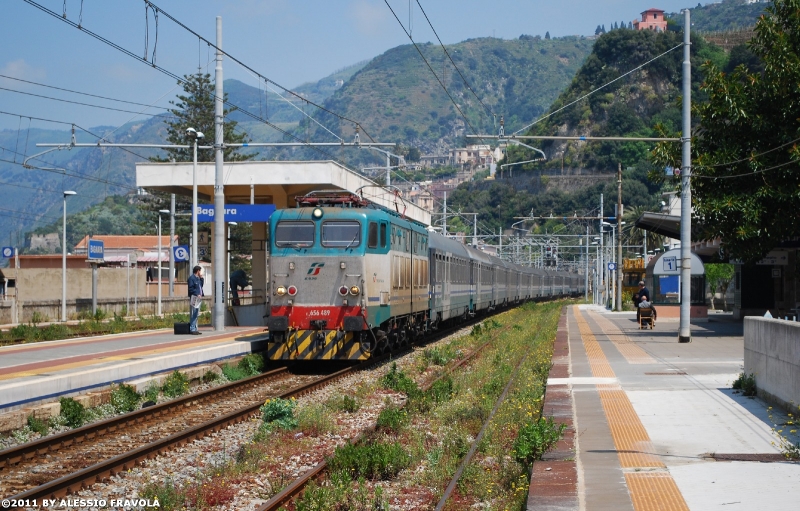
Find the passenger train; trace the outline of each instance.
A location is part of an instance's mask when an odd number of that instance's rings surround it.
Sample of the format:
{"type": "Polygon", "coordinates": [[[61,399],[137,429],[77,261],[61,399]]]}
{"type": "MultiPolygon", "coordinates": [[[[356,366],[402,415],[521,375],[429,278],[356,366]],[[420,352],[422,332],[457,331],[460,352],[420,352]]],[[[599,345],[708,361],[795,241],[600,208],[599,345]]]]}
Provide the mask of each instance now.
{"type": "Polygon", "coordinates": [[[481,314],[527,301],[582,294],[584,279],[573,273],[536,269],[515,265],[436,233],[396,212],[379,207],[350,192],[324,192],[297,198],[298,208],[275,211],[270,219],[269,228],[270,251],[269,270],[271,302],[266,324],[269,330],[268,357],[272,360],[365,360],[374,355],[406,346],[443,325],[456,323],[481,314]]]}

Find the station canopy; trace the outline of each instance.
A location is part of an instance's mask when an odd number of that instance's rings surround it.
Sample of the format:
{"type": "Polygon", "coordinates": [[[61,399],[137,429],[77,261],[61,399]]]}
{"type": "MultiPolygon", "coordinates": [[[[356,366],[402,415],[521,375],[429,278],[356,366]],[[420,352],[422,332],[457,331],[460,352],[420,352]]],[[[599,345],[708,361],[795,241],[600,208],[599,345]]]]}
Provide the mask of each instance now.
{"type": "MultiPolygon", "coordinates": [[[[410,202],[404,201],[391,190],[387,190],[362,176],[333,161],[250,161],[246,162],[224,162],[224,183],[225,204],[250,204],[252,184],[255,204],[274,204],[278,209],[296,207],[296,198],[318,190],[345,190],[363,195],[365,199],[390,209],[427,226],[431,225],[431,216],[429,212],[410,202]]],[[[171,163],[142,162],[136,164],[136,187],[183,195],[191,197],[193,184],[193,162],[171,163]]],[[[197,186],[199,203],[213,203],[216,170],[213,162],[197,162],[197,186]]]]}

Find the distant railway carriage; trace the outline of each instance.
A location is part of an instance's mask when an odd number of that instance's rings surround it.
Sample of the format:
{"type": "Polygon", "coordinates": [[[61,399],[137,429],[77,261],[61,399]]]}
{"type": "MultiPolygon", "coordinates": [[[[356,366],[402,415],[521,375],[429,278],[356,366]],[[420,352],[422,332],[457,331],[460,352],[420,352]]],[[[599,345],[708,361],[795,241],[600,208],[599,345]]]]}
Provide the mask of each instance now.
{"type": "Polygon", "coordinates": [[[268,355],[271,360],[304,360],[327,359],[359,360],[406,345],[443,324],[458,322],[475,315],[535,298],[542,299],[579,292],[579,286],[570,284],[571,274],[558,274],[556,283],[552,274],[506,262],[428,230],[423,226],[396,213],[373,206],[355,195],[345,192],[325,192],[298,198],[298,208],[275,211],[270,220],[269,285],[271,300],[267,325],[269,329],[268,355]]]}

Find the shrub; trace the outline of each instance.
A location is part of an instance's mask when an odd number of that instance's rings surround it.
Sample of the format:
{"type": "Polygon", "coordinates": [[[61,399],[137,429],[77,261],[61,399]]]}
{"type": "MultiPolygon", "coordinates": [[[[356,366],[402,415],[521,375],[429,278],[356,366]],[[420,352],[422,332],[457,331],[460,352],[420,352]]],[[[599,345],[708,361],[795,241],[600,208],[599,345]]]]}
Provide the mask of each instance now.
{"type": "Polygon", "coordinates": [[[275,427],[286,429],[293,429],[297,427],[298,423],[294,416],[294,411],[296,407],[296,401],[292,399],[273,398],[275,399],[268,399],[263,406],[260,407],[263,422],[266,429],[271,430],[275,427]]]}
{"type": "Polygon", "coordinates": [[[340,403],[338,406],[339,409],[348,413],[352,413],[356,412],[360,408],[360,404],[358,402],[354,397],[348,395],[344,395],[339,399],[340,403]]]}
{"type": "Polygon", "coordinates": [[[155,381],[151,381],[144,393],[144,397],[146,401],[150,401],[154,403],[158,402],[158,397],[160,393],[161,389],[155,381]]]}
{"type": "Polygon", "coordinates": [[[567,424],[555,424],[552,418],[541,418],[534,422],[525,424],[519,431],[517,438],[513,445],[513,452],[517,461],[527,466],[531,464],[534,460],[541,459],[542,455],[556,443],[562,436],[567,424]]]}
{"type": "Polygon", "coordinates": [[[376,425],[377,429],[387,430],[397,433],[407,421],[407,413],[401,408],[394,406],[388,406],[379,413],[376,425]]]}
{"type": "Polygon", "coordinates": [[[337,447],[331,459],[327,461],[332,472],[343,471],[349,473],[354,478],[362,477],[387,480],[396,476],[400,471],[409,466],[411,458],[400,443],[374,443],[363,445],[348,445],[337,447]]]}
{"type": "Polygon", "coordinates": [[[67,425],[72,428],[77,428],[83,425],[86,419],[86,411],[83,405],[72,398],[62,398],[60,400],[60,415],[64,417],[67,425]]]}
{"type": "Polygon", "coordinates": [[[31,318],[31,322],[33,325],[37,325],[37,324],[45,321],[45,317],[38,311],[34,311],[31,318]]]}
{"type": "Polygon", "coordinates": [[[184,395],[188,392],[189,382],[185,375],[176,370],[166,378],[161,389],[165,396],[172,398],[184,395]]]}
{"type": "Polygon", "coordinates": [[[454,386],[452,378],[448,375],[435,381],[429,389],[428,394],[434,403],[441,403],[450,400],[454,393],[454,386]]]}
{"type": "Polygon", "coordinates": [[[164,484],[152,483],[148,483],[140,492],[140,496],[148,500],[158,499],[159,505],[161,509],[184,509],[185,495],[180,489],[178,489],[171,479],[166,479],[164,484]]]}
{"type": "Polygon", "coordinates": [[[748,375],[743,372],[739,376],[733,383],[731,387],[735,390],[740,390],[744,396],[755,396],[757,391],[755,378],[753,373],[748,375]]]}
{"type": "Polygon", "coordinates": [[[47,421],[39,419],[32,415],[27,417],[27,425],[29,429],[37,433],[41,436],[46,436],[49,430],[49,425],[47,421]]]}
{"type": "Polygon", "coordinates": [[[232,381],[237,381],[247,377],[249,375],[238,366],[232,366],[228,364],[223,364],[221,368],[223,374],[227,380],[232,381]]]}
{"type": "Polygon", "coordinates": [[[265,365],[262,355],[254,353],[247,355],[239,361],[238,367],[248,376],[253,376],[261,373],[265,365]]]}
{"type": "Polygon", "coordinates": [[[440,366],[444,366],[448,364],[450,360],[456,357],[452,347],[448,346],[443,348],[435,347],[426,349],[423,353],[423,358],[432,364],[440,366]]]}
{"type": "Polygon", "coordinates": [[[125,384],[121,384],[112,388],[111,393],[110,401],[116,413],[124,413],[132,411],[136,409],[141,397],[137,391],[131,386],[125,384]]]}
{"type": "Polygon", "coordinates": [[[398,371],[396,363],[393,363],[391,369],[381,378],[380,382],[383,387],[405,393],[409,398],[409,399],[418,397],[421,393],[418,386],[415,381],[401,371],[398,371]]]}
{"type": "Polygon", "coordinates": [[[210,383],[216,381],[220,379],[220,375],[213,371],[209,370],[203,375],[202,379],[202,383],[210,383]]]}

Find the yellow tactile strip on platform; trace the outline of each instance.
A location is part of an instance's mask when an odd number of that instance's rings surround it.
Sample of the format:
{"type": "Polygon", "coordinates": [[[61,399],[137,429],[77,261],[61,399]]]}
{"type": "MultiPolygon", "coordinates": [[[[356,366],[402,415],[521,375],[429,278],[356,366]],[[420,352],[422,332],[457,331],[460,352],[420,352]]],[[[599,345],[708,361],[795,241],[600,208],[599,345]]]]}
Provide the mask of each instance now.
{"type": "Polygon", "coordinates": [[[675,511],[688,511],[688,507],[683,498],[674,480],[669,473],[661,472],[639,472],[637,473],[626,473],[625,477],[634,507],[638,511],[642,510],[675,511]]]}
{"type": "Polygon", "coordinates": [[[634,343],[617,325],[605,318],[597,314],[590,311],[589,314],[629,364],[654,364],[658,362],[639,346],[634,343]]]}
{"type": "MultiPolygon", "coordinates": [[[[626,471],[625,476],[632,502],[636,511],[660,511],[665,510],[688,511],[688,507],[671,475],[665,471],[652,469],[665,469],[666,467],[654,453],[653,446],[645,429],[623,389],[617,384],[602,384],[597,386],[598,392],[617,452],[621,468],[626,471]],[[648,472],[631,472],[638,469],[643,469],[648,472]]],[[[578,307],[572,307],[587,355],[593,377],[615,377],[615,374],[583,315],[578,307]]]]}

